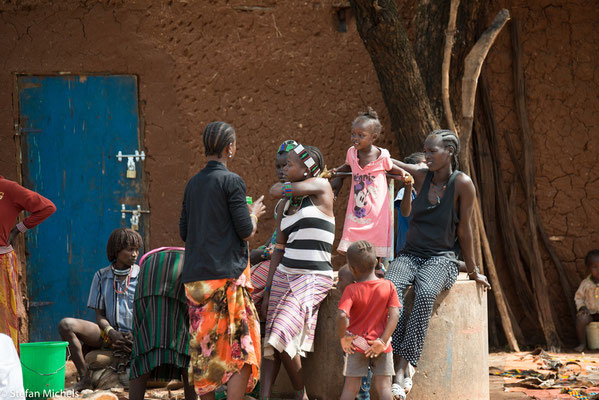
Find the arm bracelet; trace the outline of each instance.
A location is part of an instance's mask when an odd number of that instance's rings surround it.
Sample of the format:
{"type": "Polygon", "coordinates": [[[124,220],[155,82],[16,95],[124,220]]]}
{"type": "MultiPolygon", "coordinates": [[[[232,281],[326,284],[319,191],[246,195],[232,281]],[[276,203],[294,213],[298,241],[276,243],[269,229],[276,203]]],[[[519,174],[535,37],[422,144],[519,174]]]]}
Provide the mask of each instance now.
{"type": "Polygon", "coordinates": [[[292,189],[291,182],[288,181],[288,182],[283,183],[282,188],[283,192],[283,196],[288,198],[292,198],[292,189]]]}

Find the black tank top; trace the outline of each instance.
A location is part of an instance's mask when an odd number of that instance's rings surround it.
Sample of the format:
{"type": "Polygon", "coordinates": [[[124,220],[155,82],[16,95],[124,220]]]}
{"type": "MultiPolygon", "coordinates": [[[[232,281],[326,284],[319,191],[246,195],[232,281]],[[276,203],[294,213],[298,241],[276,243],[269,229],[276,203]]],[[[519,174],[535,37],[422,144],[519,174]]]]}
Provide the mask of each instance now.
{"type": "Polygon", "coordinates": [[[426,176],[420,192],[412,203],[412,212],[404,248],[400,253],[406,253],[425,258],[436,256],[446,257],[457,262],[456,254],[457,228],[459,218],[454,206],[455,178],[462,172],[455,170],[449,178],[444,195],[437,204],[431,205],[428,199],[430,185],[433,173],[429,171],[426,176]]]}

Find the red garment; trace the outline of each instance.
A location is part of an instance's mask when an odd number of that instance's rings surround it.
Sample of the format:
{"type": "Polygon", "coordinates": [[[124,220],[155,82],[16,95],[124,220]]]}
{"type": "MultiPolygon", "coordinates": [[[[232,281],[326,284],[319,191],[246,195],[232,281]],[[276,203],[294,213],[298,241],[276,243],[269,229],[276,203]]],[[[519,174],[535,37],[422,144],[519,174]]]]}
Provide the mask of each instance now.
{"type": "MultiPolygon", "coordinates": [[[[388,318],[388,308],[395,307],[401,308],[395,286],[389,280],[383,279],[378,279],[372,281],[358,282],[348,285],[344,291],[338,306],[339,309],[345,312],[349,319],[348,331],[355,335],[361,336],[367,340],[375,340],[381,337],[384,331],[388,318]]],[[[392,349],[390,343],[384,352],[390,352],[392,349]]],[[[363,353],[363,350],[356,350],[363,353]]]]}
{"type": "Polygon", "coordinates": [[[43,221],[56,211],[56,207],[51,201],[35,192],[27,189],[15,182],[0,176],[0,247],[4,246],[8,246],[8,239],[10,232],[15,225],[19,213],[24,209],[32,214],[23,221],[24,226],[29,229],[34,227],[43,221]]]}

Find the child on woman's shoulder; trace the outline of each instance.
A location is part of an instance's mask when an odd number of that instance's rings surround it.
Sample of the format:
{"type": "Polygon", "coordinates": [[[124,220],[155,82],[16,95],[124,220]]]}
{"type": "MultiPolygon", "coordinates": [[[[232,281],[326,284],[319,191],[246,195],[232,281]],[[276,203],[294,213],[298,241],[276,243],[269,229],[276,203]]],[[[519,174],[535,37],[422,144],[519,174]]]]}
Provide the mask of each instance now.
{"type": "Polygon", "coordinates": [[[575,300],[577,311],[577,316],[576,325],[579,344],[574,351],[583,351],[586,346],[586,327],[590,322],[599,321],[599,248],[588,252],[585,258],[585,263],[590,275],[582,281],[575,295],[575,300]]]}
{"type": "Polygon", "coordinates": [[[377,278],[374,272],[377,260],[373,245],[367,241],[358,241],[349,246],[346,253],[348,266],[356,281],[346,287],[340,300],[337,320],[338,332],[342,348],[347,354],[343,373],[346,377],[341,400],[353,400],[359,390],[362,377],[367,376],[369,367],[374,377],[374,383],[379,398],[388,400],[392,398],[390,377],[394,374],[393,359],[391,351],[390,338],[398,322],[400,305],[395,287],[390,281],[377,278]]]}
{"type": "Polygon", "coordinates": [[[331,171],[332,175],[336,177],[331,183],[336,195],[342,187],[342,177],[337,173],[344,172],[352,172],[352,183],[350,197],[348,204],[342,238],[337,249],[341,254],[345,253],[352,242],[359,240],[368,240],[374,246],[377,257],[391,257],[392,242],[391,244],[392,216],[387,181],[387,173],[403,180],[406,173],[393,163],[388,150],[374,145],[382,130],[382,125],[376,112],[369,107],[368,111],[359,115],[352,124],[351,139],[352,147],[348,148],[345,164],[331,171]]]}

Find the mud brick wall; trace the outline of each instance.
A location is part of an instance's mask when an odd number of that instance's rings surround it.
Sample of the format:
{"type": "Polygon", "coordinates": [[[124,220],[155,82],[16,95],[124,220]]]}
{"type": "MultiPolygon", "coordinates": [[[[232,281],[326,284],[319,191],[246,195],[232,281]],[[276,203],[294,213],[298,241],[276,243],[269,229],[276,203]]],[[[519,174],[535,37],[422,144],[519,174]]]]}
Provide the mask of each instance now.
{"type": "MultiPolygon", "coordinates": [[[[512,16],[520,20],[527,95],[526,100],[531,127],[535,161],[536,197],[540,218],[571,281],[576,285],[588,274],[584,265],[584,257],[589,250],[599,247],[599,135],[595,132],[599,126],[599,70],[596,59],[599,49],[599,35],[595,25],[599,18],[599,10],[595,2],[575,0],[566,2],[536,1],[492,1],[493,8],[507,7],[512,16]]],[[[516,112],[513,81],[510,27],[506,26],[490,52],[486,63],[499,136],[509,135],[520,151],[520,130],[516,112]]],[[[545,272],[555,310],[556,324],[573,339],[576,335],[567,308],[568,299],[564,299],[558,275],[546,253],[543,253],[545,272]]],[[[514,190],[517,207],[517,216],[523,231],[527,231],[525,225],[526,203],[516,170],[509,156],[505,139],[500,137],[500,146],[505,186],[514,190]]],[[[507,282],[509,272],[502,270],[507,282]]]]}
{"type": "MultiPolygon", "coordinates": [[[[374,69],[350,16],[345,33],[339,32],[335,6],[345,4],[332,0],[292,1],[270,0],[160,1],[156,0],[52,1],[28,0],[0,2],[0,173],[10,179],[19,179],[18,142],[13,135],[16,118],[15,74],[55,74],[66,71],[75,74],[134,74],[138,75],[142,144],[147,156],[145,168],[150,213],[150,247],[181,244],[178,235],[178,219],[185,182],[205,164],[200,135],[205,124],[213,120],[227,120],[238,130],[239,150],[230,168],[245,178],[250,196],[257,197],[274,183],[274,154],[280,141],[291,138],[320,147],[329,167],[341,164],[349,144],[349,127],[356,114],[370,104],[380,113],[386,131],[378,145],[389,148],[394,157],[403,157],[390,133],[389,122],[374,69]]],[[[594,1],[573,0],[569,2],[494,0],[489,3],[490,15],[505,6],[522,24],[527,99],[535,152],[536,193],[541,218],[573,282],[577,283],[585,276],[583,257],[590,248],[596,247],[599,222],[599,170],[597,163],[599,112],[599,73],[594,59],[599,52],[599,35],[592,24],[599,20],[599,12],[594,1]]],[[[515,143],[519,133],[514,103],[509,30],[507,26],[493,47],[486,64],[500,134],[513,135],[515,143]]],[[[517,215],[524,228],[525,202],[503,140],[500,141],[505,184],[514,186],[518,207],[517,215]]],[[[568,330],[570,323],[556,273],[546,257],[546,273],[559,322],[568,330]]],[[[268,213],[260,222],[260,230],[252,245],[259,245],[272,234],[274,201],[267,199],[268,213]]],[[[341,233],[348,188],[336,203],[337,235],[341,233]]],[[[413,22],[413,4],[408,1],[402,9],[409,29],[413,22]]],[[[336,255],[334,262],[338,267],[344,260],[336,255]]],[[[499,271],[508,283],[508,271],[499,271]]]]}

